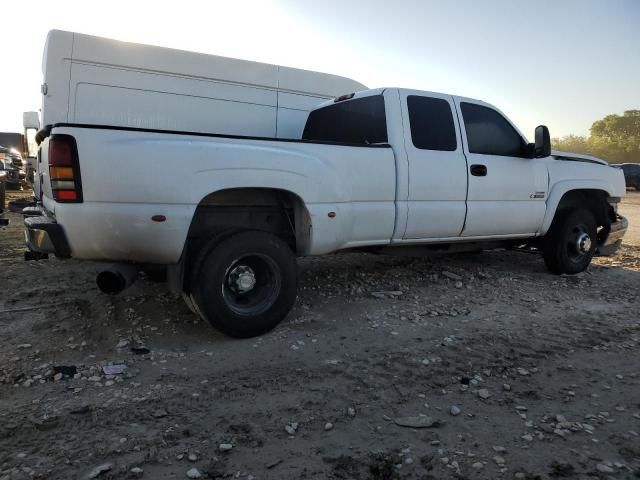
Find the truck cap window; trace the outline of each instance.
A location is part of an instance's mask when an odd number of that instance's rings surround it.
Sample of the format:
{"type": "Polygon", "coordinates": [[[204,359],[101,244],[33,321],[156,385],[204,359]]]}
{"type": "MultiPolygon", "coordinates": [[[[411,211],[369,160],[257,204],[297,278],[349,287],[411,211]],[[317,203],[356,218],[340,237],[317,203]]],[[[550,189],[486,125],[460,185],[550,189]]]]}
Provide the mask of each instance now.
{"type": "Polygon", "coordinates": [[[327,141],[345,143],[366,144],[384,143],[388,142],[384,98],[380,95],[375,95],[333,104],[314,111],[310,113],[304,130],[302,138],[306,140],[327,141]]]}
{"type": "Polygon", "coordinates": [[[464,102],[460,104],[465,126],[469,152],[472,153],[505,156],[522,156],[525,145],[523,139],[506,119],[493,109],[478,105],[464,102]]]}
{"type": "Polygon", "coordinates": [[[419,149],[446,151],[455,151],[457,147],[456,135],[450,103],[444,99],[420,96],[408,96],[407,100],[412,140],[414,146],[419,149]]]}

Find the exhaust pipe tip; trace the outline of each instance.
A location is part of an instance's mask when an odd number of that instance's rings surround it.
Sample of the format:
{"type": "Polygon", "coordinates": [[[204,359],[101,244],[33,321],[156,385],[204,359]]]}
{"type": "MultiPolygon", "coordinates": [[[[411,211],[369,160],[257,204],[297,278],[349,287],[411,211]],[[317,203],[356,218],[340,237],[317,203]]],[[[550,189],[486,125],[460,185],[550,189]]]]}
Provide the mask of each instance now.
{"type": "Polygon", "coordinates": [[[96,283],[99,289],[104,293],[112,295],[118,294],[132,285],[137,277],[138,270],[134,266],[125,264],[115,264],[106,268],[98,273],[96,279],[96,283]]]}

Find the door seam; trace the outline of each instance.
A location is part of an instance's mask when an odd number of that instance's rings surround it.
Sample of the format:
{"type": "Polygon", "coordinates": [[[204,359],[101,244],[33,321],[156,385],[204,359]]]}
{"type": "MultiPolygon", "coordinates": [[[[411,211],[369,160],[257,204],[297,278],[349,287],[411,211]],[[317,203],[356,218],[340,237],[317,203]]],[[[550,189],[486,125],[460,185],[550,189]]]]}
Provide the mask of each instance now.
{"type": "Polygon", "coordinates": [[[465,144],[463,136],[462,125],[460,119],[460,115],[458,111],[458,104],[453,96],[451,98],[454,106],[460,134],[461,148],[462,153],[465,159],[466,169],[465,167],[466,181],[465,208],[465,215],[463,225],[461,230],[457,236],[462,236],[466,228],[467,221],[468,215],[468,203],[469,181],[469,166],[468,159],[465,152],[465,144]]]}

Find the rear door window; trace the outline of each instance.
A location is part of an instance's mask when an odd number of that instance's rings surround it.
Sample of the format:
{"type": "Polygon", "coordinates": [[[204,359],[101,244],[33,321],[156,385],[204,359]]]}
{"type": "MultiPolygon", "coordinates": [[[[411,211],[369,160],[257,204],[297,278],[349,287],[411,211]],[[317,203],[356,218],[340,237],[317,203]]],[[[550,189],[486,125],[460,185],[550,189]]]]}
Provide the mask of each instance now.
{"type": "Polygon", "coordinates": [[[356,144],[371,144],[388,143],[384,98],[380,94],[336,103],[311,112],[306,123],[302,138],[306,140],[323,141],[356,144]]]}
{"type": "Polygon", "coordinates": [[[454,123],[451,107],[449,102],[440,98],[417,96],[407,96],[407,102],[412,140],[414,146],[419,149],[445,151],[455,151],[457,147],[456,133],[454,123]]]}
{"type": "Polygon", "coordinates": [[[469,152],[479,154],[506,156],[523,156],[525,144],[523,139],[508,121],[500,114],[494,110],[483,106],[464,102],[460,106],[465,126],[469,152]]]}

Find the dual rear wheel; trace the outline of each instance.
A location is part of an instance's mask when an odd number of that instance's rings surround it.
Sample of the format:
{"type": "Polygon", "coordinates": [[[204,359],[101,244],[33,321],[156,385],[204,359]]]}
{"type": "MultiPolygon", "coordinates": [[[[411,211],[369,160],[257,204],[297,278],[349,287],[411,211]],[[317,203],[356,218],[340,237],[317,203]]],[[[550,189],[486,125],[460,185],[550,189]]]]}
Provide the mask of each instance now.
{"type": "Polygon", "coordinates": [[[211,240],[201,251],[192,268],[191,283],[191,297],[193,305],[199,314],[226,335],[239,338],[247,338],[262,334],[274,328],[287,314],[295,302],[297,287],[297,266],[294,252],[283,240],[272,234],[260,231],[245,231],[228,236],[211,240]]]}

